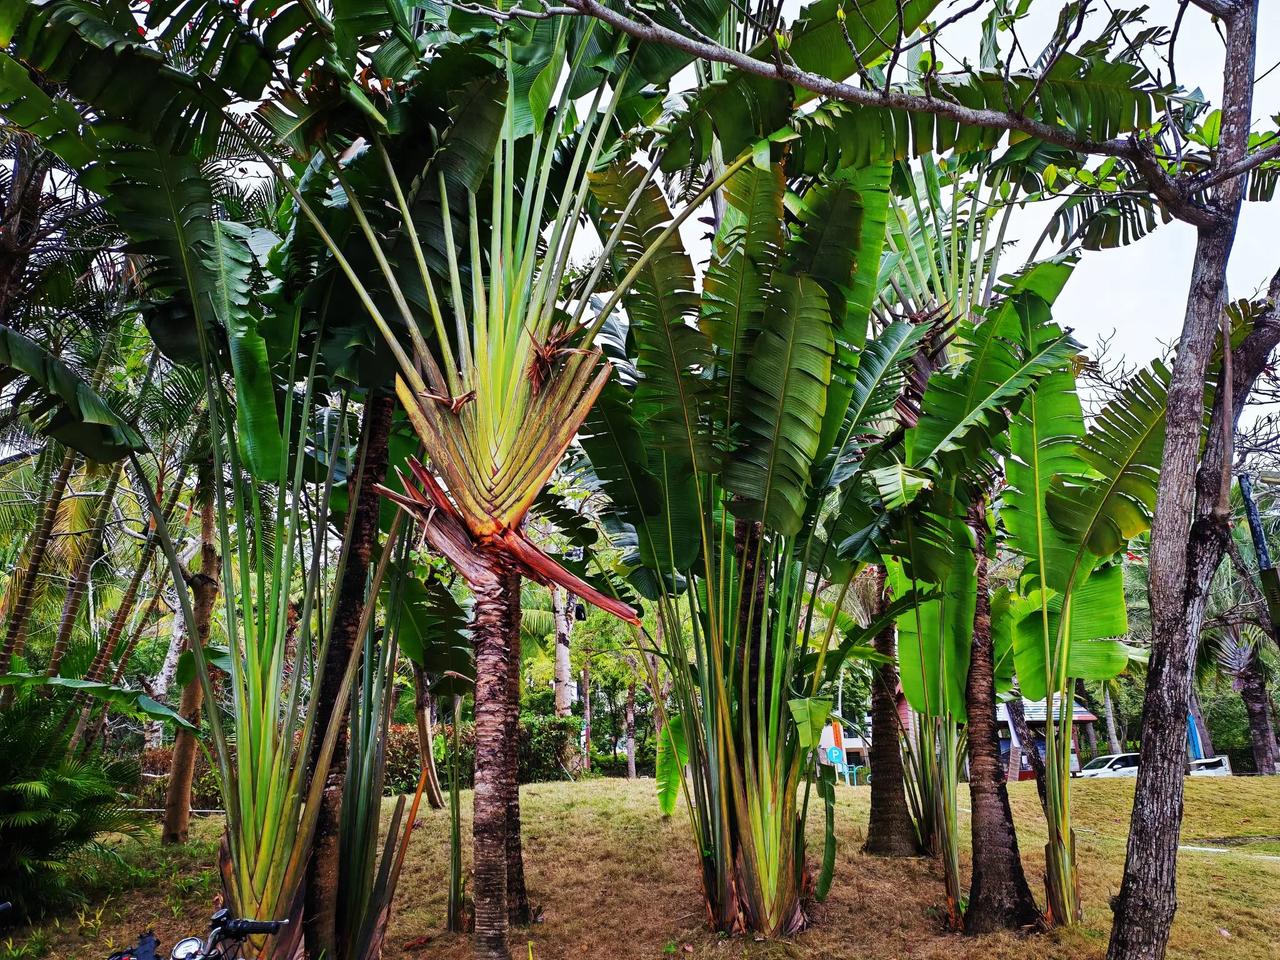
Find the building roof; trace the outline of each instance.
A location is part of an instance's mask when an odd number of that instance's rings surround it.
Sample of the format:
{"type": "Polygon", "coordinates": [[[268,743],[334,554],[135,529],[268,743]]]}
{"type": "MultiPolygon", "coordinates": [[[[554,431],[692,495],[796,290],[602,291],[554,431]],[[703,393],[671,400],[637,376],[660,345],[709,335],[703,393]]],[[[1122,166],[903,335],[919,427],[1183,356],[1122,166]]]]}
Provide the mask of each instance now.
{"type": "MultiPolygon", "coordinates": [[[[1044,724],[1046,720],[1046,705],[1044,700],[1032,700],[1023,696],[1022,700],[1025,719],[1030,724],[1044,724]]],[[[1077,700],[1073,700],[1073,722],[1079,723],[1095,721],[1099,719],[1077,700]]],[[[997,708],[998,720],[1005,721],[1009,720],[1006,705],[1002,703],[997,708]]],[[[1061,694],[1055,694],[1053,700],[1053,709],[1056,717],[1061,706],[1061,694]]]]}

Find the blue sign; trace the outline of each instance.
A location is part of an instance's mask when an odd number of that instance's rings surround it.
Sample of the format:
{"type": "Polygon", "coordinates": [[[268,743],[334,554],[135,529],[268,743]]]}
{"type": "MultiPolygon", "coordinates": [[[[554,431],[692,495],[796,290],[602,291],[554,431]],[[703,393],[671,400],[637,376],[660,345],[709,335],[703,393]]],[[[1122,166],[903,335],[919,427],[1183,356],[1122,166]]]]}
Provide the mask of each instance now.
{"type": "Polygon", "coordinates": [[[827,748],[827,758],[832,763],[842,763],[844,760],[844,752],[840,746],[833,745],[827,748]]]}

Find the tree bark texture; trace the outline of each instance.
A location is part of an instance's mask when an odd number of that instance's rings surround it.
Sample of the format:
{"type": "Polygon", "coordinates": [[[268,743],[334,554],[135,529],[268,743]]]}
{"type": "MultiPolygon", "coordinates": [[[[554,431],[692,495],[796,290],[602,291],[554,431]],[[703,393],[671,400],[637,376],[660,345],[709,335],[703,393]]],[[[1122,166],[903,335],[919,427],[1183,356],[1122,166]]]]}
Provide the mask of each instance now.
{"type": "Polygon", "coordinates": [[[475,712],[475,753],[473,827],[473,883],[475,954],[478,960],[510,960],[507,868],[508,862],[507,834],[508,820],[506,781],[509,775],[511,745],[506,737],[508,704],[510,698],[508,630],[513,618],[509,606],[519,603],[518,589],[514,595],[508,587],[515,576],[501,554],[491,556],[492,576],[473,578],[470,583],[475,598],[471,633],[476,659],[475,712]]]}
{"type": "MultiPolygon", "coordinates": [[[[886,659],[872,668],[871,689],[871,740],[869,762],[871,774],[871,805],[865,851],[875,855],[897,857],[917,856],[922,852],[906,796],[900,740],[900,720],[897,708],[898,673],[896,663],[896,633],[894,625],[888,625],[873,639],[874,649],[886,659]]],[[[885,588],[886,575],[882,566],[875,569],[877,594],[880,606],[877,615],[887,607],[888,599],[885,588]]]]}
{"type": "Polygon", "coordinates": [[[1021,753],[1027,757],[1035,777],[1038,794],[1042,807],[1047,807],[1047,777],[1044,759],[1040,753],[1034,736],[1026,720],[1023,701],[1016,693],[1007,703],[1006,707],[1013,731],[1021,744],[1021,753]]]}
{"type": "Polygon", "coordinates": [[[89,541],[80,557],[65,595],[57,632],[46,670],[47,677],[58,676],[62,660],[69,648],[71,639],[86,592],[93,567],[101,555],[107,522],[121,475],[121,469],[117,467],[102,492],[89,529],[89,541]]]}
{"type": "Polygon", "coordinates": [[[62,501],[67,489],[76,458],[75,451],[68,449],[51,482],[39,523],[32,537],[30,553],[20,579],[17,594],[7,620],[3,644],[0,648],[0,675],[9,671],[13,657],[21,655],[24,649],[26,628],[40,572],[52,538],[52,533],[62,501]]]}
{"type": "MultiPolygon", "coordinates": [[[[161,839],[162,844],[186,843],[188,841],[193,777],[198,746],[195,734],[190,730],[180,727],[175,736],[166,797],[161,839]]],[[[187,648],[197,644],[203,649],[208,646],[213,608],[220,590],[218,574],[220,559],[217,551],[212,490],[207,490],[208,496],[201,512],[201,561],[199,571],[190,577],[189,584],[193,594],[194,626],[187,633],[187,648]]],[[[199,729],[204,689],[197,678],[192,678],[183,689],[179,710],[179,715],[199,729]]]]}
{"type": "Polygon", "coordinates": [[[583,730],[584,743],[583,752],[582,769],[589,772],[591,768],[592,720],[591,678],[590,673],[591,650],[587,649],[582,672],[583,730]]]}
{"type": "Polygon", "coordinates": [[[1017,930],[1037,926],[1042,920],[1024,873],[1001,760],[997,728],[993,646],[986,549],[986,506],[981,502],[970,517],[970,525],[975,534],[976,598],[971,655],[966,687],[969,787],[971,804],[972,876],[964,923],[965,933],[980,934],[1002,929],[1017,930]]]}
{"type": "Polygon", "coordinates": [[[335,604],[332,631],[328,640],[322,675],[309,766],[310,776],[316,776],[325,733],[334,722],[341,727],[328,768],[316,823],[306,883],[305,940],[309,956],[340,956],[342,923],[337,913],[341,881],[339,840],[342,797],[347,772],[348,734],[345,712],[335,716],[334,705],[341,694],[346,667],[357,646],[364,642],[358,631],[364,610],[373,551],[378,539],[381,498],[374,487],[385,479],[388,461],[388,442],[395,405],[394,397],[385,391],[369,395],[362,419],[359,470],[346,546],[346,556],[335,604]]]}
{"type": "Polygon", "coordinates": [[[1277,773],[1276,738],[1272,727],[1266,682],[1256,645],[1251,651],[1245,669],[1241,672],[1238,682],[1241,697],[1244,703],[1248,717],[1251,742],[1256,772],[1261,775],[1273,775],[1277,773]]]}
{"type": "Polygon", "coordinates": [[[1108,686],[1104,686],[1104,710],[1109,750],[1113,754],[1123,753],[1123,745],[1118,735],[1113,704],[1108,686]]]}
{"type": "Polygon", "coordinates": [[[521,689],[521,622],[520,575],[510,570],[506,575],[505,587],[511,598],[506,607],[507,619],[506,627],[508,640],[506,733],[507,763],[504,780],[505,802],[507,817],[506,847],[507,851],[507,904],[510,924],[514,926],[524,926],[530,922],[530,909],[523,862],[518,760],[519,728],[521,689]]]}
{"type": "MultiPolygon", "coordinates": [[[[151,684],[150,695],[161,702],[166,702],[177,672],[178,662],[184,649],[187,648],[187,626],[180,611],[180,605],[175,601],[171,608],[175,611],[172,623],[172,631],[166,653],[159,670],[151,684]]],[[[146,746],[153,749],[163,746],[164,724],[161,720],[147,722],[144,728],[144,734],[146,746]]],[[[177,589],[185,589],[180,585],[177,589]]]]}
{"type": "MultiPolygon", "coordinates": [[[[1226,275],[1245,185],[1239,177],[1223,181],[1213,196],[1213,223],[1199,227],[1187,303],[1167,400],[1165,437],[1149,558],[1152,649],[1144,700],[1141,751],[1125,865],[1108,951],[1108,960],[1162,960],[1176,907],[1176,863],[1183,804],[1187,717],[1195,653],[1211,580],[1225,550],[1227,514],[1221,509],[1222,481],[1231,464],[1227,437],[1270,349],[1262,350],[1257,338],[1275,337],[1263,319],[1233,354],[1231,407],[1225,407],[1220,383],[1207,436],[1204,430],[1204,389],[1227,298],[1226,275]]],[[[1220,142],[1213,164],[1220,171],[1244,157],[1252,119],[1258,0],[1239,0],[1222,22],[1226,40],[1220,142]]]]}

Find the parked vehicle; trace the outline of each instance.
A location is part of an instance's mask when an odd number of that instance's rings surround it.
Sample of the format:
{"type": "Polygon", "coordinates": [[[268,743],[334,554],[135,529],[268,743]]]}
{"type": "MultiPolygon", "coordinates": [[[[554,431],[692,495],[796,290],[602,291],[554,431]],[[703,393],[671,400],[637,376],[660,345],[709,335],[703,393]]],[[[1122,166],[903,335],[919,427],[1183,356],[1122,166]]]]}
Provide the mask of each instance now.
{"type": "MultiPolygon", "coordinates": [[[[289,921],[251,920],[232,917],[228,909],[220,909],[211,916],[210,933],[207,939],[193,936],[177,941],[170,952],[170,960],[238,960],[240,944],[250,937],[258,935],[275,935],[289,921]]],[[[159,942],[153,933],[147,932],[141,936],[134,947],[112,954],[107,960],[157,960],[159,942]]]]}
{"type": "Polygon", "coordinates": [[[1233,775],[1229,758],[1223,754],[1215,757],[1210,757],[1191,761],[1189,773],[1192,776],[1207,776],[1224,777],[1233,775]]]}
{"type": "Polygon", "coordinates": [[[1122,777],[1136,777],[1139,760],[1139,753],[1127,753],[1121,754],[1100,756],[1092,760],[1083,767],[1076,776],[1083,778],[1122,777]]]}

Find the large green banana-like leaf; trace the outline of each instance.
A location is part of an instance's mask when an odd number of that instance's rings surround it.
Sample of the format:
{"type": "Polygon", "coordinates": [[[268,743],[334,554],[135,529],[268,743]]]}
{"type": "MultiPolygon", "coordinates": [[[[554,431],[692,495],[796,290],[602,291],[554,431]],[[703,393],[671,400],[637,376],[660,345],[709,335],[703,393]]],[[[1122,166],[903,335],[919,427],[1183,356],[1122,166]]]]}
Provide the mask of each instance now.
{"type": "Polygon", "coordinates": [[[771,279],[764,329],[756,340],[747,369],[744,401],[737,445],[730,458],[725,475],[725,486],[738,496],[733,508],[747,516],[764,520],[767,525],[785,535],[798,534],[805,511],[810,478],[819,449],[819,429],[825,412],[834,351],[834,337],[826,294],[817,281],[776,272],[771,279]]]}
{"type": "Polygon", "coordinates": [[[658,739],[655,775],[660,810],[664,816],[671,816],[674,812],[683,774],[683,768],[688,762],[688,748],[685,736],[683,718],[681,714],[669,714],[658,739]]]}
{"type": "MultiPolygon", "coordinates": [[[[962,518],[955,517],[945,525],[951,539],[949,546],[959,555],[935,592],[898,618],[900,679],[905,697],[914,710],[929,716],[950,716],[960,723],[966,719],[965,689],[971,645],[976,591],[975,568],[972,560],[972,535],[962,518]]],[[[890,560],[887,566],[894,595],[919,588],[920,581],[912,579],[900,561],[890,560]]],[[[913,551],[912,519],[907,519],[906,549],[909,554],[913,551]]]]}
{"type": "Polygon", "coordinates": [[[147,447],[141,436],[107,405],[105,400],[77,373],[39,344],[9,328],[0,326],[0,387],[7,386],[19,375],[27,378],[26,384],[20,386],[11,400],[17,407],[31,400],[32,406],[27,412],[39,430],[97,462],[113,462],[133,452],[145,451],[147,447]]]}
{"type": "Polygon", "coordinates": [[[433,692],[443,696],[464,695],[471,691],[475,674],[474,658],[467,628],[467,614],[443,583],[433,577],[424,580],[413,575],[412,569],[398,564],[393,580],[383,587],[384,601],[393,605],[388,614],[396,640],[405,656],[427,672],[433,692]]]}
{"type": "Polygon", "coordinates": [[[32,81],[26,68],[4,53],[0,53],[0,108],[8,122],[28,131],[46,147],[74,168],[86,166],[95,156],[96,138],[92,129],[83,125],[79,113],[68,100],[53,98],[32,81]]]}
{"type": "Polygon", "coordinates": [[[1047,492],[1048,515],[1055,527],[1099,557],[1109,556],[1149,526],[1159,481],[1159,466],[1164,440],[1164,416],[1170,373],[1163,363],[1158,360],[1131,380],[1116,400],[1106,406],[1087,435],[1079,440],[1075,452],[1084,470],[1063,471],[1047,492]]]}
{"type": "Polygon", "coordinates": [[[245,462],[254,476],[263,479],[277,475],[283,445],[266,342],[259,330],[258,320],[250,311],[252,296],[250,281],[253,260],[247,242],[250,230],[242,224],[224,221],[214,223],[215,241],[213,256],[207,264],[211,277],[210,299],[214,313],[226,332],[236,395],[237,440],[245,462]]]}
{"type": "MultiPolygon", "coordinates": [[[[712,344],[707,335],[687,321],[698,313],[695,271],[677,233],[672,233],[649,259],[623,298],[638,354],[635,362],[643,377],[634,396],[638,419],[652,440],[699,470],[707,470],[715,459],[709,426],[717,410],[718,393],[713,382],[699,374],[713,366],[712,344]]],[[[630,217],[625,220],[615,251],[618,276],[625,274],[647,248],[655,243],[671,219],[666,197],[656,183],[648,183],[630,217]]],[[[602,222],[612,231],[635,194],[645,173],[638,165],[615,166],[591,176],[592,192],[600,205],[602,222]]]]}
{"type": "Polygon", "coordinates": [[[779,165],[765,169],[752,165],[742,168],[725,184],[725,213],[716,238],[716,256],[708,267],[703,286],[700,324],[715,346],[720,361],[715,370],[727,383],[726,408],[734,419],[744,397],[743,382],[750,350],[760,330],[766,307],[766,281],[782,247],[783,201],[786,188],[779,165]]]}
{"type": "Polygon", "coordinates": [[[907,462],[915,467],[960,472],[975,466],[987,469],[991,450],[1001,450],[1011,414],[1040,379],[1072,360],[1079,348],[1070,338],[1061,335],[1021,346],[1019,342],[1023,318],[1048,320],[1048,303],[1042,294],[1065,282],[1071,268],[1058,262],[1037,265],[1007,290],[995,314],[976,326],[965,329],[957,340],[969,358],[953,372],[931,376],[923,401],[923,416],[906,435],[907,462]]]}

